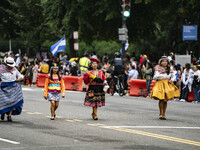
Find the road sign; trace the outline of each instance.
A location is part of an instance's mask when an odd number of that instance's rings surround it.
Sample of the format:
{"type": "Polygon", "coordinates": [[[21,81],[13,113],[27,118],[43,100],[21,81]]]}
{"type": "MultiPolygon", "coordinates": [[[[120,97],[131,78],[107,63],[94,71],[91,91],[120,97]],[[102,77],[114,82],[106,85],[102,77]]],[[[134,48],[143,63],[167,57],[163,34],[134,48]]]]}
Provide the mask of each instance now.
{"type": "Polygon", "coordinates": [[[127,41],[128,39],[128,32],[127,28],[118,28],[119,40],[122,41],[127,41]]]}
{"type": "Polygon", "coordinates": [[[126,35],[119,35],[119,41],[126,41],[126,35]]]}
{"type": "Polygon", "coordinates": [[[79,49],[79,44],[78,43],[74,43],[74,50],[78,51],[79,49]]]}
{"type": "Polygon", "coordinates": [[[126,28],[118,28],[118,34],[126,34],[127,30],[126,28]]]}
{"type": "Polygon", "coordinates": [[[183,25],[183,38],[182,36],[183,40],[183,41],[188,40],[196,40],[197,42],[197,32],[198,26],[196,25],[183,25]]]}
{"type": "Polygon", "coordinates": [[[73,33],[73,37],[74,39],[78,39],[78,31],[74,31],[73,33]]]}

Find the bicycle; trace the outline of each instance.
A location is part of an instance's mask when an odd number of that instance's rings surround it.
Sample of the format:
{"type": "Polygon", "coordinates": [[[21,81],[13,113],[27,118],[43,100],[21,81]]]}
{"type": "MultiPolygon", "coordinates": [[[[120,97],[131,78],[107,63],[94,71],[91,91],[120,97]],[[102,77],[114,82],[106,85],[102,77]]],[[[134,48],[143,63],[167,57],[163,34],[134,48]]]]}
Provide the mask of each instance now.
{"type": "Polygon", "coordinates": [[[115,92],[115,91],[119,93],[120,97],[121,96],[125,95],[124,90],[124,75],[117,75],[119,76],[114,76],[114,77],[110,82],[109,86],[110,86],[109,92],[111,96],[113,96],[115,92]]]}

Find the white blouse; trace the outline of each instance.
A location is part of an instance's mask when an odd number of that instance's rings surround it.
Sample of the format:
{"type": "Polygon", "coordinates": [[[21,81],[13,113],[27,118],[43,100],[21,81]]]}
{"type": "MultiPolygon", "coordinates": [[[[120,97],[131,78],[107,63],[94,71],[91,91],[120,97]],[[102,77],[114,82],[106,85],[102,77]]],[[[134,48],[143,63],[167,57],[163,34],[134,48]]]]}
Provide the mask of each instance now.
{"type": "Polygon", "coordinates": [[[19,78],[23,78],[22,79],[25,77],[15,68],[10,71],[6,69],[7,70],[1,71],[0,69],[0,76],[1,82],[10,82],[15,81],[19,78]]]}
{"type": "Polygon", "coordinates": [[[176,81],[176,77],[173,71],[171,70],[169,74],[165,73],[167,72],[162,71],[162,67],[161,70],[159,69],[156,71],[155,72],[153,79],[155,80],[168,79],[174,81],[176,81]]]}

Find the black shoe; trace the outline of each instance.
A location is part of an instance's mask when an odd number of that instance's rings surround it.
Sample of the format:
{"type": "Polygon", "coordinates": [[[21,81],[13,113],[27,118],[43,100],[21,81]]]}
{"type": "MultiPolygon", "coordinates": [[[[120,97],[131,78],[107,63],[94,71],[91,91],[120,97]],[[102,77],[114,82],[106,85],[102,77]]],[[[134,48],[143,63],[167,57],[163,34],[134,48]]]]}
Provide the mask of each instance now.
{"type": "Polygon", "coordinates": [[[94,120],[98,120],[98,118],[94,118],[94,120]]]}
{"type": "Polygon", "coordinates": [[[8,122],[12,122],[12,120],[11,116],[7,116],[7,120],[8,122]]]}
{"type": "Polygon", "coordinates": [[[5,116],[5,114],[4,112],[1,116],[1,120],[4,120],[5,116]]]}
{"type": "Polygon", "coordinates": [[[50,120],[55,120],[54,116],[53,118],[50,118],[50,120]]]}

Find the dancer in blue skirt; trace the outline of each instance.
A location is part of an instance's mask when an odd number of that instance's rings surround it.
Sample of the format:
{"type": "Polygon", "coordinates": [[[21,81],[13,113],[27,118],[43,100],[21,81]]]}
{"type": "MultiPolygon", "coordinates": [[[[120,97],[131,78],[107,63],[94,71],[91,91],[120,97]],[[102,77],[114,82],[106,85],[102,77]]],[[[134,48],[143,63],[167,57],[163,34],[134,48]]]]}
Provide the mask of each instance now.
{"type": "Polygon", "coordinates": [[[2,83],[0,85],[0,108],[1,120],[4,120],[5,114],[9,115],[7,117],[7,121],[12,122],[11,114],[12,115],[18,115],[20,114],[22,110],[23,100],[23,96],[21,86],[19,82],[20,81],[24,78],[24,76],[20,74],[18,70],[15,67],[15,62],[13,58],[9,57],[6,59],[5,60],[3,65],[0,65],[0,78],[2,83]]]}

